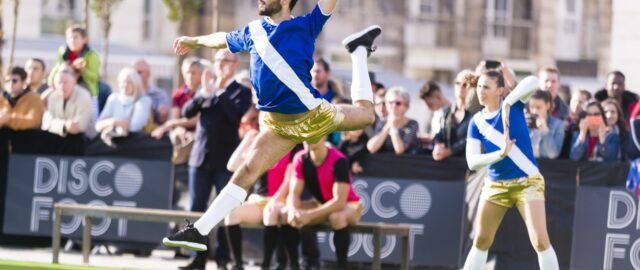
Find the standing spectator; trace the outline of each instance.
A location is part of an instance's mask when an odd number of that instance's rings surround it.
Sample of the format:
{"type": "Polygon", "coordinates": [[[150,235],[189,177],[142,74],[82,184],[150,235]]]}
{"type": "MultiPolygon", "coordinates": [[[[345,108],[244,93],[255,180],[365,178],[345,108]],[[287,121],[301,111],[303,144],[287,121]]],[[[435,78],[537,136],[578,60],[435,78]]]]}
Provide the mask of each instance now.
{"type": "Polygon", "coordinates": [[[185,82],[182,86],[173,93],[169,118],[163,125],[157,128],[152,132],[152,136],[157,139],[161,139],[165,133],[171,131],[176,132],[172,135],[183,138],[187,137],[187,133],[194,130],[198,121],[198,117],[189,118],[183,117],[181,114],[185,104],[191,100],[201,86],[201,79],[204,66],[199,58],[193,57],[187,57],[182,64],[181,69],[185,82]]]}
{"type": "Polygon", "coordinates": [[[97,52],[89,47],[86,29],[79,25],[72,25],[66,29],[66,46],[60,47],[57,61],[49,75],[48,82],[52,82],[59,69],[60,64],[65,61],[71,63],[74,68],[80,73],[81,80],[81,84],[90,91],[92,96],[97,97],[98,95],[98,88],[100,60],[97,52]]]}
{"type": "Polygon", "coordinates": [[[311,74],[312,78],[311,83],[318,91],[321,95],[322,98],[330,102],[334,102],[334,100],[339,99],[344,99],[344,94],[342,89],[340,85],[335,81],[331,79],[331,71],[330,66],[328,62],[322,58],[316,58],[313,66],[311,70],[311,74]]]}
{"type": "MultiPolygon", "coordinates": [[[[620,106],[615,99],[605,99],[601,104],[603,108],[606,119],[607,127],[607,135],[612,134],[616,135],[620,138],[620,142],[621,147],[626,144],[627,134],[627,128],[626,119],[624,119],[621,107],[620,106]]],[[[622,159],[623,149],[621,148],[619,152],[618,159],[622,159]]]]}
{"type": "Polygon", "coordinates": [[[153,120],[156,125],[161,125],[167,121],[169,113],[170,106],[170,102],[169,98],[167,94],[164,90],[157,87],[151,84],[150,79],[151,78],[150,67],[147,61],[143,59],[138,59],[132,63],[132,67],[137,71],[141,78],[145,94],[151,99],[151,104],[153,112],[153,120]]]}
{"type": "Polygon", "coordinates": [[[102,138],[108,145],[112,144],[111,139],[117,137],[126,137],[131,132],[140,132],[148,122],[151,111],[151,100],[145,95],[140,77],[134,69],[127,67],[118,72],[118,90],[111,94],[108,99],[104,109],[101,113],[95,125],[96,130],[100,133],[102,138]]]}
{"type": "Polygon", "coordinates": [[[85,89],[77,85],[78,75],[69,63],[62,63],[59,68],[54,80],[53,91],[47,98],[47,108],[44,114],[42,124],[42,129],[52,134],[46,144],[51,148],[52,153],[61,154],[71,154],[80,155],[84,154],[84,135],[87,130],[92,119],[91,104],[91,98],[89,92],[85,89]]]}
{"type": "MultiPolygon", "coordinates": [[[[237,56],[227,50],[219,50],[215,56],[214,64],[215,82],[210,70],[205,70],[202,77],[203,89],[196,94],[194,98],[185,104],[182,115],[190,119],[200,114],[195,133],[195,140],[189,159],[189,187],[191,211],[205,211],[213,186],[219,193],[228,182],[231,176],[231,172],[227,170],[227,164],[231,155],[240,142],[238,131],[241,119],[251,104],[251,95],[250,90],[239,83],[234,79],[234,75],[239,65],[237,56]]],[[[219,227],[217,234],[218,245],[215,256],[216,263],[220,269],[226,269],[226,265],[230,260],[229,250],[224,227],[219,227]]],[[[203,269],[206,263],[206,252],[197,252],[191,263],[180,269],[203,269]]]]}
{"type": "Polygon", "coordinates": [[[42,117],[44,110],[44,106],[38,94],[30,90],[26,84],[27,74],[23,68],[19,67],[12,67],[5,79],[5,90],[0,98],[0,128],[6,128],[17,131],[32,129],[40,129],[41,125],[42,117]]]}
{"type": "Polygon", "coordinates": [[[286,241],[287,251],[290,256],[290,263],[296,263],[299,240],[298,228],[316,224],[329,223],[333,229],[334,234],[333,239],[337,262],[335,269],[347,269],[347,261],[350,238],[349,225],[355,224],[360,220],[362,209],[360,198],[356,194],[353,187],[348,162],[344,155],[334,148],[326,145],[324,136],[316,143],[312,144],[303,142],[305,150],[297,153],[293,160],[293,176],[289,194],[287,198],[287,225],[282,226],[283,237],[286,241]],[[313,196],[313,200],[301,201],[300,197],[305,187],[313,196]]]}
{"type": "Polygon", "coordinates": [[[420,97],[426,104],[429,109],[432,113],[432,117],[427,124],[426,135],[420,138],[421,142],[428,148],[432,145],[432,141],[435,135],[439,132],[442,127],[444,120],[445,111],[449,109],[450,103],[443,94],[439,85],[433,81],[428,81],[420,88],[420,97]]]}
{"type": "Polygon", "coordinates": [[[630,114],[633,110],[633,106],[638,100],[638,96],[634,93],[626,89],[625,83],[626,77],[622,72],[618,71],[613,71],[608,74],[605,89],[599,91],[595,93],[595,97],[598,101],[602,102],[608,98],[614,98],[620,105],[622,109],[624,118],[626,119],[630,117],[630,114]]]}
{"type": "Polygon", "coordinates": [[[569,109],[569,116],[568,121],[569,119],[570,124],[577,126],[578,122],[576,121],[579,119],[580,115],[583,111],[586,104],[592,97],[591,93],[587,90],[581,89],[581,90],[574,92],[571,97],[569,109]]]}
{"type": "Polygon", "coordinates": [[[412,154],[416,154],[420,148],[420,144],[417,137],[418,123],[414,120],[405,116],[410,102],[410,96],[402,87],[393,87],[386,92],[385,99],[386,105],[389,108],[387,120],[381,121],[381,125],[376,129],[375,134],[367,143],[367,148],[371,153],[382,152],[393,152],[397,155],[407,153],[412,154]]]}
{"type": "Polygon", "coordinates": [[[25,65],[25,69],[27,73],[27,83],[32,91],[38,94],[42,94],[48,87],[48,85],[45,81],[46,68],[45,64],[43,60],[39,58],[31,58],[26,61],[25,65]]]}
{"type": "Polygon", "coordinates": [[[559,95],[560,89],[560,73],[558,69],[550,67],[540,69],[539,74],[539,88],[550,93],[553,103],[551,116],[558,118],[563,121],[567,120],[569,116],[569,112],[568,105],[561,99],[559,95]]]}
{"type": "Polygon", "coordinates": [[[562,148],[565,133],[562,120],[551,115],[553,105],[550,93],[547,91],[537,90],[531,97],[528,103],[528,113],[526,116],[527,123],[529,127],[529,133],[532,143],[534,158],[554,159],[559,156],[562,148]]]}
{"type": "Polygon", "coordinates": [[[433,160],[443,160],[452,156],[461,156],[465,155],[467,131],[469,123],[473,115],[466,109],[466,103],[469,90],[473,91],[476,88],[471,85],[477,85],[477,77],[471,73],[466,73],[462,72],[458,74],[454,83],[454,93],[456,100],[454,107],[446,108],[444,117],[443,124],[440,130],[434,138],[434,148],[432,154],[433,160]]]}
{"type": "Polygon", "coordinates": [[[602,107],[598,101],[591,101],[586,107],[585,112],[579,121],[579,130],[573,133],[570,154],[570,159],[576,161],[580,160],[601,161],[616,161],[619,154],[620,144],[620,139],[619,135],[612,132],[607,132],[606,118],[602,107]]]}

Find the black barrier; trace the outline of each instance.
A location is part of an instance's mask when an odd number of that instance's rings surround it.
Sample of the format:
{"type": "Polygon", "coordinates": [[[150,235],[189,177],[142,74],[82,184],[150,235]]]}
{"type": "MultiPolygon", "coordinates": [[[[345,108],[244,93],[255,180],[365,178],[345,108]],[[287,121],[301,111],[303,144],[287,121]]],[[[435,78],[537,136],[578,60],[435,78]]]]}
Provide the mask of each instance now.
{"type": "MultiPolygon", "coordinates": [[[[114,158],[38,156],[30,155],[10,155],[6,197],[3,230],[4,234],[50,236],[52,228],[53,204],[58,202],[65,203],[85,203],[97,205],[108,205],[126,207],[137,207],[171,209],[170,199],[172,187],[172,165],[168,162],[114,158]]],[[[109,218],[95,219],[92,231],[93,238],[102,240],[153,243],[157,243],[167,232],[167,224],[144,222],[129,222],[123,219],[113,220],[109,218]]],[[[82,217],[65,217],[62,221],[62,236],[81,237],[82,217]]]]}
{"type": "Polygon", "coordinates": [[[599,187],[579,187],[577,194],[573,240],[573,250],[571,258],[571,269],[640,269],[640,220],[638,214],[638,199],[635,195],[621,188],[599,187]]]}

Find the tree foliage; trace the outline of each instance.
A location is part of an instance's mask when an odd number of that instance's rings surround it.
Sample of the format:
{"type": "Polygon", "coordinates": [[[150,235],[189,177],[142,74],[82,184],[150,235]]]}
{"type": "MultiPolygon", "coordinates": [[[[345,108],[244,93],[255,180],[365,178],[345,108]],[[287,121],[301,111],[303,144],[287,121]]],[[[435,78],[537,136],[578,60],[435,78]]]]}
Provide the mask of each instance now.
{"type": "Polygon", "coordinates": [[[190,19],[197,16],[202,5],[202,0],[162,0],[162,1],[168,9],[167,17],[170,21],[177,22],[190,19]]]}

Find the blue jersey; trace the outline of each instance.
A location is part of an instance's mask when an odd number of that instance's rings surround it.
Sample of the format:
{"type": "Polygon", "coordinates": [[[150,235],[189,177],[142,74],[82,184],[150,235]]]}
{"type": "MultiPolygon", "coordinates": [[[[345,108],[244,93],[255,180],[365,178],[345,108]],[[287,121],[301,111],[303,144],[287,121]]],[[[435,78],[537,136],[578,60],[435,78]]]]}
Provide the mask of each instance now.
{"type": "Polygon", "coordinates": [[[294,114],[306,112],[318,106],[322,100],[319,93],[311,84],[311,76],[310,71],[314,63],[313,56],[315,48],[315,41],[330,15],[324,15],[318,4],[313,11],[303,16],[275,24],[267,17],[252,22],[243,28],[229,33],[226,35],[228,49],[233,53],[249,51],[251,58],[251,82],[257,94],[259,110],[289,114],[294,114]]]}
{"type": "MultiPolygon", "coordinates": [[[[492,180],[506,180],[528,176],[538,175],[539,172],[536,161],[534,156],[528,128],[524,114],[524,104],[520,101],[518,101],[511,106],[509,119],[510,127],[509,133],[511,139],[517,139],[515,143],[506,157],[498,162],[489,165],[489,178],[492,180]]],[[[475,139],[481,141],[486,153],[499,151],[505,142],[503,132],[504,130],[502,122],[502,105],[494,115],[488,115],[482,111],[476,113],[469,125],[468,132],[468,139],[475,139]]]]}

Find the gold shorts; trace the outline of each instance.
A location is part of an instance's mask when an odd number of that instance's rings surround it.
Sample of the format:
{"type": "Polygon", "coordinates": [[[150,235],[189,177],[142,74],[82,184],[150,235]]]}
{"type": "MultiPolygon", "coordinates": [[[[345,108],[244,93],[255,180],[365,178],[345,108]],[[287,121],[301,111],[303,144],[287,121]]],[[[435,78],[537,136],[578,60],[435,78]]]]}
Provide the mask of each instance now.
{"type": "Polygon", "coordinates": [[[344,118],[343,113],[335,106],[323,100],[321,104],[315,108],[307,112],[295,115],[288,115],[269,113],[264,117],[264,124],[277,134],[298,143],[305,141],[312,143],[316,143],[324,136],[336,130],[344,118]]]}
{"type": "Polygon", "coordinates": [[[517,178],[516,179],[502,180],[494,180],[486,179],[481,193],[481,199],[488,201],[507,208],[511,208],[515,204],[520,205],[537,200],[544,200],[545,198],[544,194],[545,188],[544,178],[540,175],[517,178]]]}

